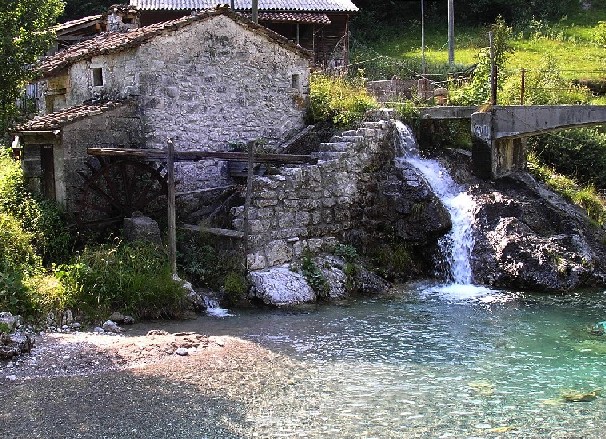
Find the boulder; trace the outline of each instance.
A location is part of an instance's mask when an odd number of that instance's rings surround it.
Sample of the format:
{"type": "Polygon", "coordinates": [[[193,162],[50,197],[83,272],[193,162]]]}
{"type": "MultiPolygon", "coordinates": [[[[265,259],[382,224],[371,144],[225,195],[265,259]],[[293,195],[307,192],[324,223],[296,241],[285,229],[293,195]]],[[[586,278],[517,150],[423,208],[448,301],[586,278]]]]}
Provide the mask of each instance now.
{"type": "Polygon", "coordinates": [[[34,339],[28,334],[15,333],[13,334],[2,334],[0,338],[0,360],[5,360],[10,359],[21,354],[30,352],[34,345],[34,339]]]}
{"type": "Polygon", "coordinates": [[[290,305],[315,302],[317,298],[316,294],[301,274],[291,271],[288,266],[284,265],[263,270],[250,272],[249,275],[249,280],[252,286],[249,293],[249,298],[255,298],[260,300],[265,304],[277,306],[290,305]]]}
{"type": "Polygon", "coordinates": [[[517,288],[536,291],[560,291],[595,286],[604,286],[606,278],[606,234],[589,220],[582,211],[547,189],[526,173],[499,180],[493,183],[482,183],[475,191],[474,197],[477,201],[475,246],[473,251],[472,266],[475,281],[499,287],[517,288]]]}
{"type": "Polygon", "coordinates": [[[136,212],[131,217],[124,219],[123,230],[123,238],[127,241],[146,241],[161,245],[162,243],[160,229],[157,222],[151,218],[136,212]]]}

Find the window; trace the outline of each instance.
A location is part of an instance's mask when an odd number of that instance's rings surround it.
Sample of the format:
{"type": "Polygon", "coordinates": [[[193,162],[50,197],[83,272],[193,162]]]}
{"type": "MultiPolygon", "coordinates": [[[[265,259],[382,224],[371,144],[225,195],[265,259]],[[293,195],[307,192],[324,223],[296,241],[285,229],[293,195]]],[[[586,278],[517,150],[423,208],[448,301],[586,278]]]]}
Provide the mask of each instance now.
{"type": "Polygon", "coordinates": [[[295,89],[300,90],[301,84],[300,74],[294,74],[292,75],[291,84],[291,88],[295,89]]]}
{"type": "Polygon", "coordinates": [[[102,68],[92,68],[93,86],[102,86],[103,84],[103,75],[102,68]]]}

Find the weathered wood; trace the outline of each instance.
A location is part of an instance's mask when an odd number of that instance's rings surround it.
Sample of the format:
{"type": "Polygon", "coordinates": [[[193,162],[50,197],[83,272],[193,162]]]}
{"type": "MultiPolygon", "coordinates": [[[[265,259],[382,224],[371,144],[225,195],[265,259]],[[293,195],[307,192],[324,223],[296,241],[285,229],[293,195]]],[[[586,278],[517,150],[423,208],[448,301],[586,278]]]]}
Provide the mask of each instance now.
{"type": "MultiPolygon", "coordinates": [[[[167,153],[165,150],[153,149],[118,148],[87,148],[88,155],[99,156],[128,157],[139,157],[147,160],[166,161],[167,153]]],[[[246,162],[248,159],[248,153],[244,152],[195,151],[174,151],[174,162],[185,161],[194,161],[211,159],[215,159],[246,162]]],[[[255,160],[258,164],[259,162],[268,163],[290,163],[294,164],[303,163],[315,163],[318,161],[309,155],[281,154],[255,154],[255,160]]]]}
{"type": "Polygon", "coordinates": [[[244,238],[244,233],[239,231],[228,229],[207,227],[188,224],[183,224],[178,227],[185,230],[197,232],[203,232],[211,234],[217,236],[240,239],[244,238]]]}
{"type": "MultiPolygon", "coordinates": [[[[256,144],[255,140],[248,142],[248,167],[247,184],[244,209],[244,250],[245,258],[248,253],[248,239],[250,234],[249,213],[252,197],[254,170],[254,151],[256,144]]],[[[248,269],[248,258],[245,261],[245,268],[248,269]]]]}
{"type": "Polygon", "coordinates": [[[173,275],[177,273],[176,266],[176,215],[175,192],[174,165],[174,144],[170,138],[168,141],[167,168],[168,168],[167,176],[168,182],[168,232],[169,254],[169,261],[173,275]]]}

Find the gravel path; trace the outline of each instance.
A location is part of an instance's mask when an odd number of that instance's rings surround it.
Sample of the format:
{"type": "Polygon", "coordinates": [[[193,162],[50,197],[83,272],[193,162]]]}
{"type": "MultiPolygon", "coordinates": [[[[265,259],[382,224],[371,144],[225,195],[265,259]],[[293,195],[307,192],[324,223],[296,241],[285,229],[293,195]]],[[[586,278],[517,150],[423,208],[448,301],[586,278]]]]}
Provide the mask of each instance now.
{"type": "Polygon", "coordinates": [[[263,394],[289,388],[291,379],[279,371],[295,365],[288,359],[250,342],[230,337],[208,337],[201,334],[188,333],[114,336],[88,333],[50,334],[38,338],[33,352],[11,363],[0,362],[0,437],[11,438],[240,438],[255,436],[250,422],[251,410],[263,394]],[[187,349],[188,355],[180,356],[174,353],[179,348],[187,349]]]}

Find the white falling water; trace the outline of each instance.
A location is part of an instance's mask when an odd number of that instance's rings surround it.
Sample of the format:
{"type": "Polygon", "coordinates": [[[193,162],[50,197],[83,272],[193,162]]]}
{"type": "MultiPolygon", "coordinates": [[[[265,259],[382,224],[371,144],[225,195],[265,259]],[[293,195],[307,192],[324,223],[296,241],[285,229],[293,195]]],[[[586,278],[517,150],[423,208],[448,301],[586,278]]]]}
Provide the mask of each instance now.
{"type": "Polygon", "coordinates": [[[220,307],[219,302],[215,299],[205,295],[203,298],[206,307],[206,311],[207,315],[215,317],[226,317],[233,316],[233,314],[230,314],[228,309],[220,307]]]}
{"type": "Polygon", "coordinates": [[[451,283],[448,288],[448,292],[460,297],[469,294],[471,298],[477,296],[478,291],[474,288],[469,288],[472,283],[472,274],[470,260],[474,243],[473,236],[474,211],[475,203],[468,193],[452,179],[447,170],[437,160],[420,158],[418,151],[418,145],[410,128],[396,120],[396,127],[399,134],[399,144],[400,148],[399,161],[408,163],[418,170],[436,195],[447,209],[451,217],[452,227],[451,231],[438,242],[448,267],[447,275],[451,283]]]}

